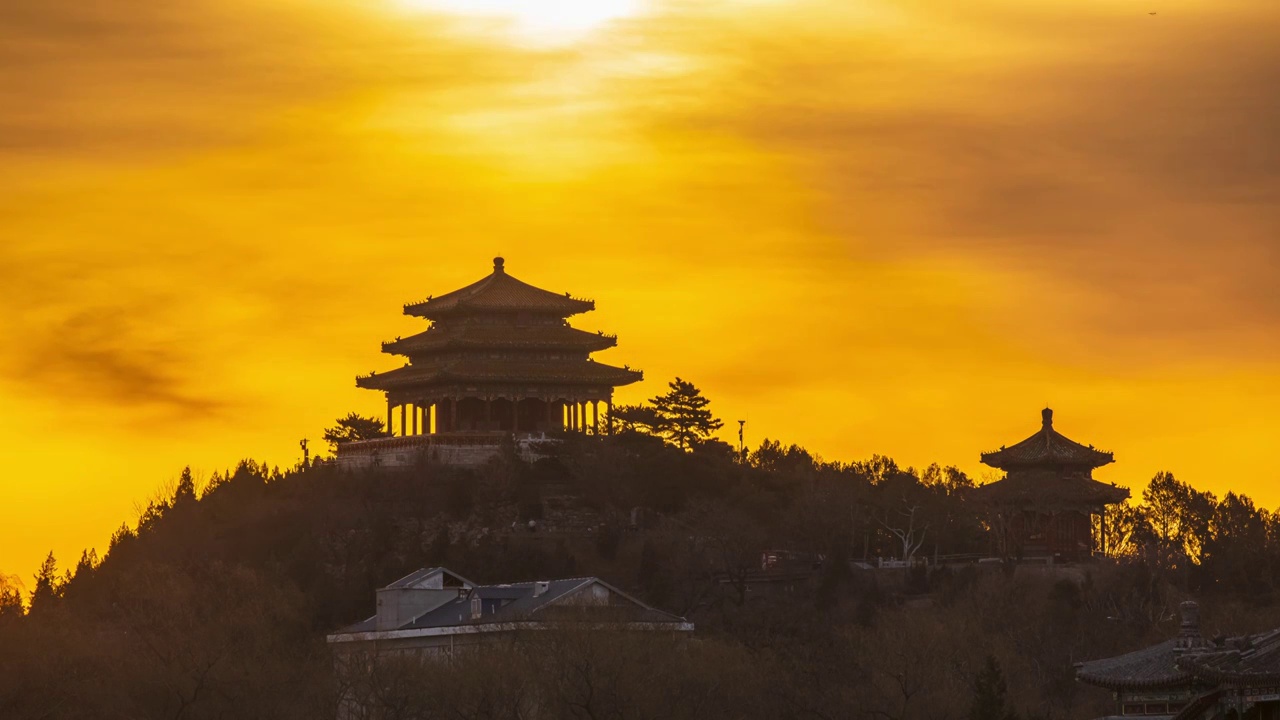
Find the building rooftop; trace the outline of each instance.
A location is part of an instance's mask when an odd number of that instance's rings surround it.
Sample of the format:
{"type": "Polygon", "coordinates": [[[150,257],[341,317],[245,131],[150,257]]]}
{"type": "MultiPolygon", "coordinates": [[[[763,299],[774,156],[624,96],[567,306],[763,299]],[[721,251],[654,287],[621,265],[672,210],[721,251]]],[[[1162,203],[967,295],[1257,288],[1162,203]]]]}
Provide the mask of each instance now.
{"type": "Polygon", "coordinates": [[[524,312],[553,315],[562,318],[594,310],[594,301],[573,298],[567,293],[559,294],[541,289],[523,282],[506,273],[504,259],[495,257],[493,272],[484,278],[458,290],[420,302],[406,305],[404,310],[407,315],[436,319],[468,312],[524,312]]]}
{"type": "Polygon", "coordinates": [[[1237,685],[1280,684],[1280,628],[1269,632],[1223,640],[1200,652],[1186,655],[1180,659],[1178,665],[1190,674],[1207,681],[1237,685]]]}
{"type": "Polygon", "coordinates": [[[1050,511],[1074,509],[1090,509],[1121,502],[1131,495],[1128,489],[1093,479],[1083,474],[1065,474],[1059,471],[1037,468],[1008,474],[1005,478],[974,489],[974,496],[989,503],[1050,511]]]}
{"type": "Polygon", "coordinates": [[[411,631],[569,620],[581,620],[669,627],[686,631],[693,628],[682,618],[653,608],[596,577],[584,577],[506,584],[476,585],[443,568],[429,568],[417,571],[387,586],[382,590],[403,590],[448,593],[444,602],[429,604],[424,612],[400,619],[391,627],[379,622],[378,615],[344,628],[331,636],[331,640],[388,631],[400,634],[411,631]]]}
{"type": "Polygon", "coordinates": [[[496,325],[464,322],[456,325],[436,326],[424,332],[383,344],[383,351],[390,354],[407,355],[457,349],[484,349],[555,350],[589,352],[611,348],[617,344],[617,336],[579,330],[565,325],[496,325]]]}
{"type": "Polygon", "coordinates": [[[1017,469],[1040,467],[1076,467],[1093,469],[1114,462],[1113,454],[1080,444],[1057,432],[1053,426],[1053,411],[1046,408],[1042,413],[1042,428],[1030,437],[1012,446],[981,455],[981,463],[1007,471],[1017,469]]]}
{"type": "Polygon", "coordinates": [[[465,588],[474,587],[474,583],[442,567],[433,567],[418,570],[388,585],[385,589],[436,589],[446,587],[461,587],[465,588]]]}
{"type": "Polygon", "coordinates": [[[433,362],[411,365],[385,372],[357,378],[357,387],[384,390],[451,382],[463,383],[470,382],[540,383],[583,384],[621,386],[643,380],[642,371],[616,367],[586,359],[554,360],[452,358],[433,362]]]}
{"type": "Polygon", "coordinates": [[[1200,632],[1198,604],[1188,601],[1181,604],[1182,628],[1177,638],[1115,657],[1081,663],[1077,667],[1077,677],[1082,682],[1114,690],[1142,690],[1194,686],[1202,689],[1201,701],[1215,699],[1223,687],[1245,688],[1274,687],[1280,685],[1280,629],[1232,638],[1218,638],[1210,642],[1204,639],[1200,632]]]}
{"type": "Polygon", "coordinates": [[[1115,657],[1081,663],[1077,670],[1077,676],[1081,682],[1110,689],[1146,689],[1176,686],[1187,682],[1191,675],[1177,666],[1178,651],[1177,640],[1172,639],[1165,642],[1115,657]]]}

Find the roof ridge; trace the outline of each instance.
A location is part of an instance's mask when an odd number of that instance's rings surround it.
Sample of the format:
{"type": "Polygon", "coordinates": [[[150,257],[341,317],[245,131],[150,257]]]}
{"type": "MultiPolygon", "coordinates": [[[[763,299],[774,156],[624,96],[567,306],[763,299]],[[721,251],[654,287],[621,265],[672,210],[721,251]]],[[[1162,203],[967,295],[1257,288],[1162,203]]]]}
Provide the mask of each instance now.
{"type": "Polygon", "coordinates": [[[578,577],[560,578],[555,578],[548,580],[538,580],[520,581],[512,583],[505,583],[490,585],[486,585],[483,587],[495,587],[523,585],[528,585],[543,582],[560,582],[586,580],[592,579],[599,580],[599,576],[576,576],[578,577]]]}
{"type": "Polygon", "coordinates": [[[566,292],[562,295],[525,282],[505,272],[503,264],[496,262],[493,272],[477,281],[438,297],[433,296],[424,301],[405,304],[404,313],[412,315],[418,315],[432,319],[432,313],[446,313],[469,310],[483,310],[523,309],[535,312],[549,312],[566,316],[594,310],[594,301],[575,297],[566,292]]]}

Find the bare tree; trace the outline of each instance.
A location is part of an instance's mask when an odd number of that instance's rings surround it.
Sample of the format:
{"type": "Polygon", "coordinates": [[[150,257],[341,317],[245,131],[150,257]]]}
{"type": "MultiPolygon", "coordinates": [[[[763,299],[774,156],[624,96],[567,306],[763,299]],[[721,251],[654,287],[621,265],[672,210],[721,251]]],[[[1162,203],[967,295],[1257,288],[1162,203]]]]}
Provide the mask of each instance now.
{"type": "Polygon", "coordinates": [[[901,545],[901,560],[910,561],[923,544],[929,527],[927,523],[920,521],[917,516],[921,514],[922,506],[918,504],[912,505],[903,497],[903,509],[891,512],[886,509],[876,519],[879,524],[899,541],[901,545]]]}

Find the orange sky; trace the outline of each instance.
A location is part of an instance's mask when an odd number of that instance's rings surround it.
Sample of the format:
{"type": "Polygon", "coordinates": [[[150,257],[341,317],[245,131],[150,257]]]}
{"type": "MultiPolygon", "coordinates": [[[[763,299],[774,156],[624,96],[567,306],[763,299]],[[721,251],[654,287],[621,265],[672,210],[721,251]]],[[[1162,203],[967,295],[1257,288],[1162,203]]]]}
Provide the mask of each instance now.
{"type": "Polygon", "coordinates": [[[747,417],[749,442],[775,436],[840,460],[887,453],[905,464],[952,463],[981,476],[978,453],[1026,437],[1050,402],[1066,435],[1116,451],[1118,462],[1098,476],[1138,487],[1161,468],[1212,491],[1244,490],[1269,507],[1280,505],[1271,448],[1280,428],[1280,276],[1280,49],[1271,33],[1280,16],[1272,0],[783,0],[607,2],[620,15],[601,25],[564,4],[505,1],[485,0],[490,9],[524,5],[525,21],[451,15],[425,0],[101,0],[0,0],[0,330],[0,450],[0,572],[28,576],[51,548],[66,566],[88,546],[104,549],[110,532],[187,463],[207,474],[249,456],[288,466],[331,419],[350,410],[381,413],[381,396],[354,388],[354,375],[393,366],[378,342],[421,329],[399,306],[480,279],[500,253],[516,278],[599,302],[577,326],[619,333],[621,346],[600,359],[645,369],[648,381],[624,390],[624,402],[655,395],[676,373],[701,385],[727,423],[747,417]]]}

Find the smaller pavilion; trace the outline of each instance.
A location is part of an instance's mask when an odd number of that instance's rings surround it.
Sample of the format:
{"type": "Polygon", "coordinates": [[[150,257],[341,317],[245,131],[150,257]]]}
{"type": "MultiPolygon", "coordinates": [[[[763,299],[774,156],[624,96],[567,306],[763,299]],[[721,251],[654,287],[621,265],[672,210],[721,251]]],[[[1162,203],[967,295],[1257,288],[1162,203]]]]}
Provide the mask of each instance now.
{"type": "Polygon", "coordinates": [[[1143,717],[1147,720],[1272,720],[1280,717],[1280,629],[1234,637],[1220,636],[1210,641],[1202,635],[1197,602],[1187,601],[1181,604],[1182,621],[1178,637],[1115,657],[1080,663],[1076,666],[1078,682],[1112,691],[1117,713],[1098,720],[1117,720],[1128,717],[1143,717]]]}
{"type": "Polygon", "coordinates": [[[976,489],[975,495],[992,509],[994,539],[1002,556],[1020,559],[1045,557],[1068,562],[1088,558],[1096,551],[1105,551],[1104,537],[1095,537],[1093,517],[1097,516],[1105,537],[1105,512],[1108,505],[1119,503],[1130,496],[1127,489],[1093,479],[1092,470],[1114,462],[1113,454],[1071,440],[1054,430],[1052,409],[1042,411],[1042,427],[1037,433],[1015,445],[981,455],[981,463],[1007,472],[1005,478],[976,489]]]}

